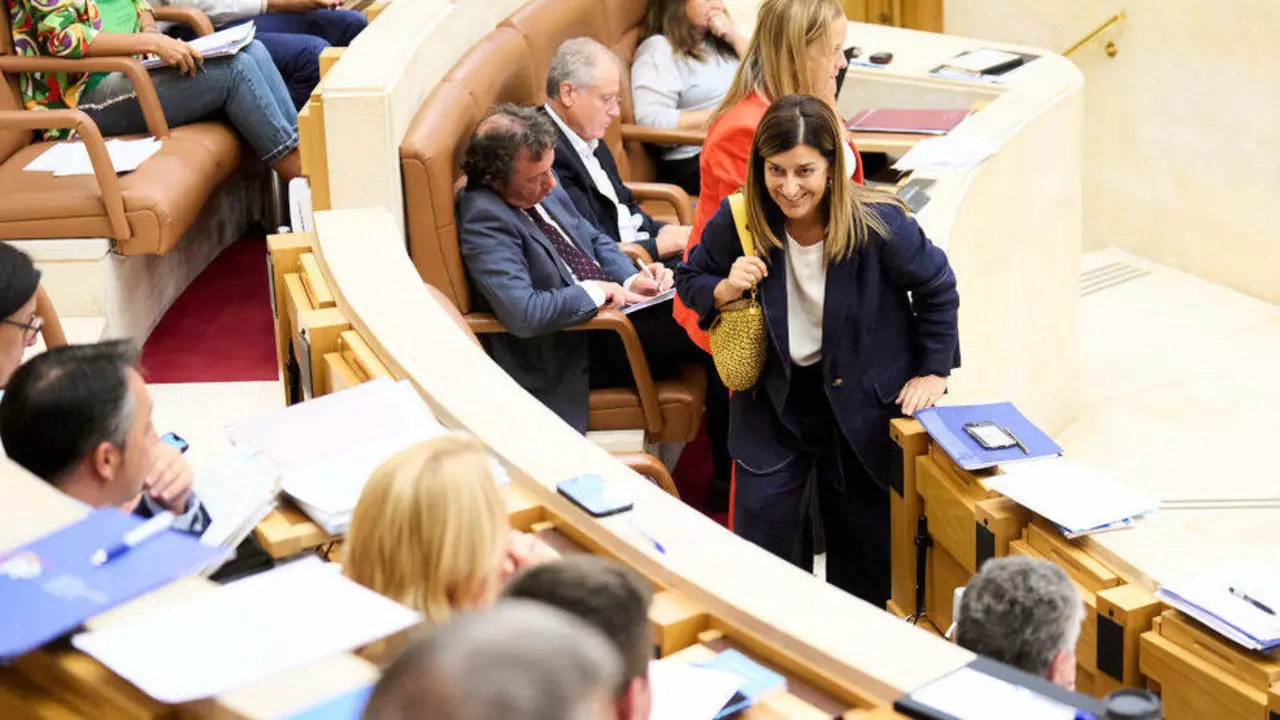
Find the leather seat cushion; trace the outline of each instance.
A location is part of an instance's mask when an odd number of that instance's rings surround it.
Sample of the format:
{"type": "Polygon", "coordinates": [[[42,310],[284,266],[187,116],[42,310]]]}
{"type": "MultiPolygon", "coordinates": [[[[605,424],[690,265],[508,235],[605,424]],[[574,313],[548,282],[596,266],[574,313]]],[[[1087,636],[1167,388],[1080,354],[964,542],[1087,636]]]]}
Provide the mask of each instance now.
{"type": "MultiPolygon", "coordinates": [[[[701,367],[690,364],[681,367],[675,377],[655,382],[660,409],[663,419],[663,431],[656,436],[648,438],[652,442],[691,442],[701,426],[706,387],[706,377],[701,367]]],[[[621,387],[590,391],[588,430],[622,430],[646,427],[638,393],[634,388],[621,387]]]]}
{"type": "MultiPolygon", "coordinates": [[[[216,188],[240,165],[242,148],[239,138],[228,126],[212,121],[173,128],[160,151],[135,171],[118,176],[126,214],[133,238],[117,243],[117,250],[124,254],[163,254],[173,247],[192,224],[216,188]]],[[[26,172],[24,167],[54,144],[40,141],[19,150],[0,166],[0,230],[1,239],[111,237],[110,226],[95,175],[56,177],[49,173],[26,172]]]]}

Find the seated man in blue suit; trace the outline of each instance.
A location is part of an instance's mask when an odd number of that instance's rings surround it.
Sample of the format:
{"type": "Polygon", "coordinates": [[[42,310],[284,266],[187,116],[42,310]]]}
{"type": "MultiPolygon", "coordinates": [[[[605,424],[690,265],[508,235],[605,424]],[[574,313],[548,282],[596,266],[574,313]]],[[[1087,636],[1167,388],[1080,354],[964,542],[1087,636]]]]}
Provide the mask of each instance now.
{"type": "MultiPolygon", "coordinates": [[[[484,337],[492,358],[527,390],[582,433],[587,429],[589,388],[632,385],[632,373],[617,335],[605,332],[557,332],[594,317],[601,307],[616,308],[642,301],[672,287],[673,272],[656,261],[639,271],[613,240],[580,215],[558,184],[552,169],[556,134],[550,120],[537,110],[507,104],[494,107],[477,126],[462,162],[469,183],[458,198],[459,245],[480,309],[493,312],[509,332],[484,337]]],[[[704,356],[672,319],[669,305],[664,303],[630,314],[655,377],[662,378],[684,362],[699,362],[704,356]]]]}
{"type": "Polygon", "coordinates": [[[554,170],[569,197],[580,213],[617,242],[634,242],[644,248],[654,260],[671,259],[672,268],[684,251],[691,227],[659,222],[643,211],[621,179],[615,160],[608,146],[602,142],[608,128],[620,113],[621,72],[618,60],[608,48],[593,39],[583,37],[566,40],[549,65],[546,86],[548,101],[543,109],[554,122],[558,136],[555,151],[554,170]]]}
{"type": "Polygon", "coordinates": [[[172,528],[201,535],[211,522],[208,513],[193,492],[193,473],[178,450],[159,439],[151,420],[151,400],[144,381],[136,367],[137,351],[131,343],[117,341],[55,348],[28,361],[15,372],[0,403],[0,441],[10,459],[72,497],[93,507],[114,506],[146,518],[167,510],[178,516],[172,528]]]}

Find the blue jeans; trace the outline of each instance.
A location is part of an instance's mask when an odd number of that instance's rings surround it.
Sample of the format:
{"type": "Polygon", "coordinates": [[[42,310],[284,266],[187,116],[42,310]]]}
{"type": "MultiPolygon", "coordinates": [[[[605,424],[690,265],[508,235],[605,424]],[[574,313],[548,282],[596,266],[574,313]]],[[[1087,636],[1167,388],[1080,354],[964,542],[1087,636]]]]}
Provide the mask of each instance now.
{"type": "MultiPolygon", "coordinates": [[[[348,10],[316,10],[302,13],[268,13],[252,18],[256,27],[255,37],[267,50],[284,79],[296,109],[301,109],[320,80],[319,56],[326,47],[345,47],[367,26],[367,20],[363,14],[348,10]]],[[[194,34],[187,26],[176,25],[169,34],[184,40],[194,39],[194,34]]]]}
{"type": "MultiPolygon", "coordinates": [[[[297,114],[284,83],[265,48],[255,40],[233,56],[206,60],[200,73],[192,77],[184,77],[172,68],[156,69],[150,74],[169,126],[180,126],[208,118],[222,112],[230,123],[245,139],[265,164],[272,165],[298,146],[297,114]]],[[[77,108],[87,113],[95,122],[104,136],[142,133],[148,130],[131,82],[121,73],[110,73],[81,97],[77,108]]]]}

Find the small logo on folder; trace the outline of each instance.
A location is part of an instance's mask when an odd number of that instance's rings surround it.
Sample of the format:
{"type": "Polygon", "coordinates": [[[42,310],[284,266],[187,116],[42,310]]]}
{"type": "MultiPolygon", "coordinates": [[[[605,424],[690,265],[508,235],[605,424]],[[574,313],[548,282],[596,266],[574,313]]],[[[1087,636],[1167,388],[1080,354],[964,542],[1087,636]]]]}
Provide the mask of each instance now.
{"type": "Polygon", "coordinates": [[[44,566],[38,555],[32,552],[23,550],[0,558],[0,577],[6,577],[16,580],[36,579],[42,574],[44,566]]]}

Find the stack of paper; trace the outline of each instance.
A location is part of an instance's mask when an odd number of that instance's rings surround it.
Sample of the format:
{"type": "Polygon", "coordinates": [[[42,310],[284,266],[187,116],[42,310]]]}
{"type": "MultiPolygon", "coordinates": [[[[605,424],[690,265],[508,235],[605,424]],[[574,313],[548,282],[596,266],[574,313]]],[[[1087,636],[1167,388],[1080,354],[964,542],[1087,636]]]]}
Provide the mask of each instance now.
{"type": "Polygon", "coordinates": [[[928,138],[917,143],[893,165],[894,169],[902,171],[915,170],[965,170],[982,162],[999,150],[999,145],[991,139],[973,134],[952,134],[928,138]]]}
{"type": "Polygon", "coordinates": [[[649,675],[652,698],[650,720],[713,720],[738,691],[743,682],[739,677],[725,672],[670,660],[658,660],[650,662],[649,675]]]}
{"type": "Polygon", "coordinates": [[[1280,647],[1280,587],[1280,576],[1275,572],[1244,562],[1235,562],[1166,584],[1156,592],[1160,600],[1203,623],[1233,642],[1253,650],[1269,651],[1280,647]]]}
{"type": "Polygon", "coordinates": [[[1086,467],[1064,459],[1053,459],[1040,462],[1001,467],[1004,473],[983,480],[984,487],[1000,493],[1060,526],[1070,538],[1128,526],[1134,519],[1159,509],[1159,499],[1122,484],[1086,467]]]}
{"type": "MultiPolygon", "coordinates": [[[[237,53],[254,39],[256,29],[253,21],[249,21],[193,40],[187,44],[199,51],[203,58],[208,59],[233,55],[237,53]]],[[[144,68],[151,69],[167,66],[163,60],[157,57],[150,57],[140,62],[144,68]]]]}
{"type": "Polygon", "coordinates": [[[397,452],[446,432],[410,383],[380,379],[283,409],[266,417],[232,425],[226,432],[233,443],[259,451],[281,467],[280,488],[291,496],[307,516],[331,534],[344,534],[365,483],[378,466],[397,452]]]}
{"type": "Polygon", "coordinates": [[[221,457],[206,470],[202,471],[200,481],[200,498],[210,515],[211,523],[200,538],[202,543],[211,546],[237,547],[261,520],[267,516],[275,506],[278,489],[279,468],[265,456],[241,448],[237,448],[221,457]]]}
{"type": "MultiPolygon", "coordinates": [[[[1093,718],[1093,714],[1078,714],[1076,708],[1040,694],[1033,689],[1015,684],[968,667],[964,667],[906,695],[904,699],[910,701],[914,710],[923,707],[936,714],[927,717],[944,717],[956,720],[1078,720],[1083,717],[1093,718]]],[[[907,709],[894,705],[901,712],[907,709]]]]}
{"type": "Polygon", "coordinates": [[[75,636],[72,643],[155,699],[174,704],[209,697],[264,680],[285,671],[375,642],[420,622],[420,615],[343,577],[338,568],[311,557],[230,584],[180,604],[102,630],[75,636]]]}
{"type": "MultiPolygon", "coordinates": [[[[34,172],[51,172],[56,177],[79,175],[94,175],[94,170],[87,150],[83,142],[63,142],[55,144],[27,165],[24,170],[34,172]]],[[[135,140],[110,139],[105,142],[112,166],[117,174],[135,170],[144,162],[160,150],[163,143],[152,136],[135,140]]]]}

